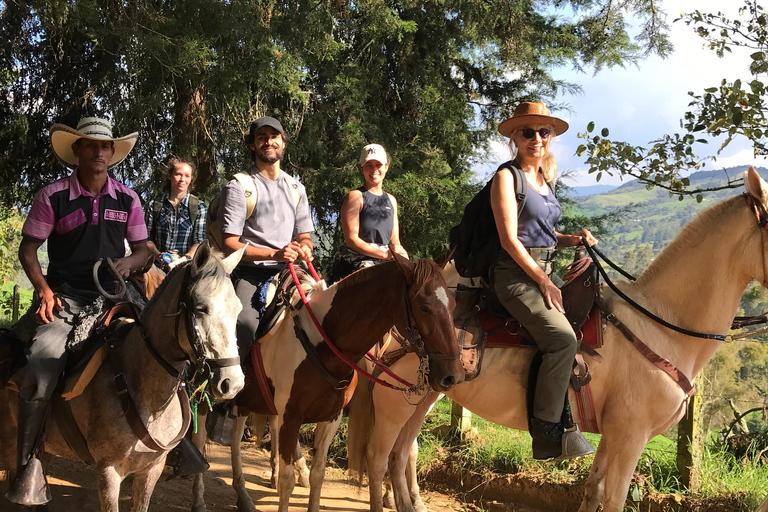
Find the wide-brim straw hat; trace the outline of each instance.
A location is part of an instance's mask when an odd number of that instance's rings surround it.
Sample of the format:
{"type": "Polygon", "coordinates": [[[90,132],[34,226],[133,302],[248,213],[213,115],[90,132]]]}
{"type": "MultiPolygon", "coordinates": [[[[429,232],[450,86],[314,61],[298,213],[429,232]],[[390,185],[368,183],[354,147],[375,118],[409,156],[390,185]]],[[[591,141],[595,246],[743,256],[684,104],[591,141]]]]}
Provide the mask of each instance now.
{"type": "Polygon", "coordinates": [[[517,128],[523,126],[528,126],[534,124],[543,124],[552,125],[556,136],[561,134],[568,130],[569,124],[561,119],[550,115],[548,108],[541,102],[522,102],[516,108],[512,117],[502,122],[498,128],[499,132],[506,137],[510,137],[513,131],[517,128]]]}
{"type": "Polygon", "coordinates": [[[76,130],[63,124],[54,124],[50,129],[50,138],[53,151],[58,160],[64,164],[73,167],[79,165],[78,158],[73,154],[72,144],[80,138],[95,140],[110,140],[114,142],[114,154],[110,162],[109,167],[117,165],[124,160],[133,148],[138,138],[138,131],[117,139],[113,137],[111,124],[108,120],[94,117],[89,117],[79,120],[76,130]]]}

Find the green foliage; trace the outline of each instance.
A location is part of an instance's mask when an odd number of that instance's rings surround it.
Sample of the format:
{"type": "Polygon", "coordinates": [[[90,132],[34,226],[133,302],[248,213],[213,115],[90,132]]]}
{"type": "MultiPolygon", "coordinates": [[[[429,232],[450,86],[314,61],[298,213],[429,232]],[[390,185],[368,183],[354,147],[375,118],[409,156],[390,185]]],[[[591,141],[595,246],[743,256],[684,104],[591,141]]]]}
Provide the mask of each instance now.
{"type": "Polygon", "coordinates": [[[15,279],[21,267],[17,256],[18,250],[21,240],[21,232],[23,224],[23,217],[17,210],[9,208],[0,203],[0,284],[11,279],[15,279]]]}
{"type": "Polygon", "coordinates": [[[565,64],[584,69],[635,63],[650,52],[666,55],[670,50],[664,21],[653,0],[626,2],[567,0],[553,4],[526,0],[363,1],[337,0],[299,0],[291,3],[262,0],[148,2],[28,0],[3,3],[0,20],[0,198],[10,204],[29,205],[34,191],[67,172],[52,158],[47,130],[54,121],[74,125],[80,117],[99,113],[111,116],[118,134],[139,130],[141,135],[135,151],[113,172],[147,197],[159,187],[161,165],[171,154],[193,159],[199,168],[199,195],[209,200],[226,178],[249,164],[242,140],[251,119],[268,113],[281,119],[290,137],[284,165],[305,183],[327,254],[339,244],[338,211],[346,192],[360,183],[355,163],[362,145],[378,141],[392,153],[392,165],[386,186],[400,199],[402,239],[413,256],[442,252],[448,231],[477,187],[469,168],[494,136],[496,124],[522,99],[553,99],[559,92],[577,87],[551,78],[551,68],[565,64]],[[633,16],[642,22],[637,39],[630,39],[626,20],[633,16]]]}
{"type": "Polygon", "coordinates": [[[696,154],[697,145],[706,144],[707,140],[701,135],[724,136],[723,142],[717,151],[717,155],[738,136],[747,138],[753,145],[757,154],[768,154],[765,137],[768,132],[768,87],[765,80],[768,75],[768,16],[759,0],[745,0],[737,18],[731,19],[720,13],[703,13],[697,10],[682,16],[682,21],[693,28],[706,41],[704,45],[722,57],[736,47],[757,50],[752,53],[748,72],[754,77],[748,81],[723,79],[717,86],[705,88],[702,93],[689,92],[691,100],[681,122],[682,133],[667,134],[649,142],[648,148],[623,141],[610,140],[606,129],[599,135],[593,135],[594,123],[589,123],[586,132],[578,134],[584,141],[576,150],[578,156],[587,155],[586,162],[598,180],[604,172],[611,175],[615,172],[637,178],[651,187],[657,186],[667,189],[671,195],[692,195],[701,203],[705,192],[740,186],[740,179],[731,180],[722,187],[703,186],[694,189],[681,173],[703,168],[711,157],[701,157],[696,154]]]}

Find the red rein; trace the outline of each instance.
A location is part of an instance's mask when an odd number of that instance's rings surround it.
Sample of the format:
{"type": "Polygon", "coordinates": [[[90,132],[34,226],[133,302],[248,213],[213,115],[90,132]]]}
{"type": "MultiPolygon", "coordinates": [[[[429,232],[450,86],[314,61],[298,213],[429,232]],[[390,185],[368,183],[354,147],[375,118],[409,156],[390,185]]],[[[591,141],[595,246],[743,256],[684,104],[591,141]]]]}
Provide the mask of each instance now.
{"type": "MultiPolygon", "coordinates": [[[[296,273],[295,267],[293,262],[289,262],[288,266],[292,276],[295,285],[313,323],[325,342],[340,359],[351,368],[370,380],[381,385],[395,390],[404,391],[414,388],[414,385],[396,375],[369,351],[366,356],[378,367],[385,373],[408,388],[395,386],[374,376],[358,366],[339,350],[331,341],[323,329],[310,306],[296,273]]],[[[316,282],[321,281],[312,263],[307,261],[308,267],[312,276],[316,282]]]]}

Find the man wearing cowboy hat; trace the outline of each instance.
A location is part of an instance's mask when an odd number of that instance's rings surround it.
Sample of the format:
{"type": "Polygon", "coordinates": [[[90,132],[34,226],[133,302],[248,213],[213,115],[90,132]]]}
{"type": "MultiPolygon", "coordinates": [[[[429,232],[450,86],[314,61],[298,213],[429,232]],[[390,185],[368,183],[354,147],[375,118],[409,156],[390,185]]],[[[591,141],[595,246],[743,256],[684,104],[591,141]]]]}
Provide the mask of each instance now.
{"type": "Polygon", "coordinates": [[[27,346],[27,364],[19,390],[18,441],[17,476],[6,496],[13,503],[29,506],[42,505],[50,501],[50,494],[40,461],[35,457],[51,397],[66,363],[65,343],[77,313],[98,296],[92,275],[93,264],[101,258],[112,258],[119,273],[124,277],[143,267],[148,257],[146,245],[147,235],[140,200],[133,190],[109,177],[108,169],[124,160],[135,144],[138,133],[114,139],[109,121],[97,118],[83,118],[75,129],[56,123],[49,130],[53,152],[62,163],[74,169],[71,175],[44,187],[36,196],[22,231],[23,238],[19,250],[19,259],[36,292],[36,299],[14,330],[30,332],[31,342],[27,346]],[[47,275],[43,274],[37,254],[38,249],[47,239],[49,263],[47,275]],[[126,257],[124,240],[128,241],[133,254],[126,257]]]}

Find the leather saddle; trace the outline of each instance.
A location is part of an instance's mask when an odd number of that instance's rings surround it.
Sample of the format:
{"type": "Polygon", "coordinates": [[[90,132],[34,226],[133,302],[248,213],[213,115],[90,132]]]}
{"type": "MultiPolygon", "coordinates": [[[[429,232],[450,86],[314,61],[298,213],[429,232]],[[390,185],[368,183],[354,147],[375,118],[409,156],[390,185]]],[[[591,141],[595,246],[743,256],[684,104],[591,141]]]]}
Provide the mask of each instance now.
{"type": "MultiPolygon", "coordinates": [[[[465,380],[476,378],[481,370],[483,353],[486,347],[497,347],[536,346],[531,337],[520,323],[509,314],[488,286],[470,287],[459,284],[457,288],[454,321],[462,351],[462,360],[466,373],[465,380]]],[[[590,380],[588,367],[581,354],[582,350],[595,356],[594,349],[602,346],[602,317],[595,303],[600,294],[600,287],[597,269],[591,259],[585,258],[577,252],[577,258],[568,268],[564,284],[561,289],[566,316],[579,341],[579,347],[574,365],[572,383],[577,391],[590,380]]]]}
{"type": "MultiPolygon", "coordinates": [[[[266,298],[267,305],[264,313],[260,319],[256,334],[256,340],[262,341],[285,317],[285,312],[289,305],[295,305],[301,300],[297,292],[296,294],[296,287],[289,269],[285,268],[273,278],[269,285],[266,298]]],[[[306,284],[312,286],[315,282],[306,270],[300,267],[296,266],[297,277],[302,285],[306,284]]]]}

